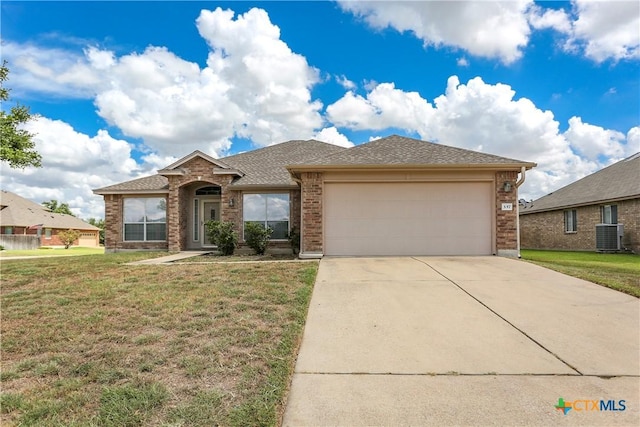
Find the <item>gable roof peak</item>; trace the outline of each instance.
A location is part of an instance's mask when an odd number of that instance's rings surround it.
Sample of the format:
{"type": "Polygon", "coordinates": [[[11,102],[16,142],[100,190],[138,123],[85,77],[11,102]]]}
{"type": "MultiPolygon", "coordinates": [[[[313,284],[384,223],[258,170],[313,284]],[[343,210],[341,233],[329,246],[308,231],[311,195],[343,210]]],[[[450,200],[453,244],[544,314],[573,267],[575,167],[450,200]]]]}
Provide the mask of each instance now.
{"type": "Polygon", "coordinates": [[[191,153],[168,166],[159,170],[158,173],[161,174],[164,172],[169,172],[174,171],[178,169],[183,165],[193,159],[199,157],[223,169],[230,169],[232,168],[220,160],[213,157],[199,150],[196,150],[191,153]]]}

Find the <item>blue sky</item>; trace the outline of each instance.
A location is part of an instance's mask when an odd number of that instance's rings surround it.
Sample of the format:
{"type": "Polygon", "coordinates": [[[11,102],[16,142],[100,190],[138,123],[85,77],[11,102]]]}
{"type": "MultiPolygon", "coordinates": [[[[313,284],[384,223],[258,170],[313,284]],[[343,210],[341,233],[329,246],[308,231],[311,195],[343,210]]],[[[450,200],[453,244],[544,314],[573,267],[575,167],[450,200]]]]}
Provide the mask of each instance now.
{"type": "Polygon", "coordinates": [[[1,2],[2,60],[8,60],[12,100],[28,105],[40,117],[28,125],[43,156],[43,169],[12,170],[2,164],[1,186],[38,202],[54,198],[68,203],[82,217],[103,217],[103,201],[91,189],[149,174],[198,148],[218,157],[292,139],[316,139],[347,146],[394,133],[533,162],[540,166],[528,174],[520,196],[529,199],[543,195],[640,150],[640,4],[636,2],[535,2],[524,0],[499,3],[488,1],[462,2],[411,1],[407,2],[266,2],[1,2]]]}

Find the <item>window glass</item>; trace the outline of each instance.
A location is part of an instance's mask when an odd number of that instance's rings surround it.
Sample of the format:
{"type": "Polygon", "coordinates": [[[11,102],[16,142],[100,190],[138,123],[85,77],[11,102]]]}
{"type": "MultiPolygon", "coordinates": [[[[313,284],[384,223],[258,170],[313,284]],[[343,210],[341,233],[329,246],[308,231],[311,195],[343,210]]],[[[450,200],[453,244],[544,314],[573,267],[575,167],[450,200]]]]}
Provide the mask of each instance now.
{"type": "Polygon", "coordinates": [[[260,194],[245,194],[243,197],[243,211],[244,221],[260,221],[264,222],[266,218],[266,195],[260,194]]]}
{"type": "Polygon", "coordinates": [[[290,207],[289,194],[284,193],[280,194],[243,194],[243,219],[245,223],[250,222],[255,222],[273,229],[271,239],[286,239],[289,231],[289,217],[290,207]]]}
{"type": "Polygon", "coordinates": [[[12,226],[8,226],[4,228],[4,234],[10,235],[13,234],[13,228],[12,226]]]}
{"type": "Polygon", "coordinates": [[[604,205],[606,206],[602,206],[602,223],[607,224],[617,224],[617,205],[604,205]]]}
{"type": "Polygon", "coordinates": [[[570,210],[564,212],[565,218],[565,232],[576,232],[577,230],[577,214],[576,210],[570,210]]]}
{"type": "Polygon", "coordinates": [[[166,199],[162,198],[153,198],[126,198],[124,201],[124,241],[162,241],[166,240],[166,199]]]}

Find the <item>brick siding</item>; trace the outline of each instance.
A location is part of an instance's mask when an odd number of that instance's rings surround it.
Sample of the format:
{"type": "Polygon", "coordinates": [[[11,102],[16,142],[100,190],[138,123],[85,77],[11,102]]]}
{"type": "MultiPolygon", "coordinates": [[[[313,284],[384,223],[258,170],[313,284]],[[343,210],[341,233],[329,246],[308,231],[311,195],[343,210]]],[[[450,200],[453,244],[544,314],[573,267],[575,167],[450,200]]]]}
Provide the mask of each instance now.
{"type": "MultiPolygon", "coordinates": [[[[577,224],[577,231],[572,233],[566,233],[564,229],[564,210],[559,210],[521,215],[520,219],[521,239],[521,247],[525,249],[551,249],[589,251],[596,251],[595,225],[602,222],[601,213],[601,205],[591,205],[576,208],[577,224]]],[[[624,225],[624,235],[622,241],[623,246],[635,252],[640,254],[640,199],[629,200],[607,203],[617,205],[619,223],[624,225]]]]}
{"type": "Polygon", "coordinates": [[[517,250],[517,226],[516,222],[517,214],[517,192],[515,186],[518,176],[518,172],[511,171],[496,172],[495,180],[496,202],[496,250],[503,251],[517,250]],[[512,210],[502,210],[502,203],[512,203],[512,210]],[[510,191],[505,191],[504,186],[505,182],[511,182],[511,187],[510,191]]]}
{"type": "MultiPolygon", "coordinates": [[[[122,250],[159,250],[180,251],[188,248],[189,230],[189,218],[192,208],[193,193],[197,187],[209,185],[221,186],[220,207],[220,220],[235,223],[235,230],[240,238],[239,250],[245,249],[246,245],[242,241],[243,220],[242,203],[243,191],[228,189],[236,175],[213,174],[214,165],[198,156],[180,166],[188,172],[184,175],[166,175],[169,182],[169,193],[147,194],[105,195],[105,247],[108,252],[114,252],[122,250]],[[167,242],[124,242],[123,237],[123,201],[125,197],[167,197],[167,242]],[[228,205],[233,198],[233,206],[228,205]]],[[[286,190],[290,195],[291,204],[290,217],[291,226],[300,227],[300,190],[286,190]]],[[[270,242],[269,247],[277,249],[290,249],[289,241],[270,242]]]]}
{"type": "Polygon", "coordinates": [[[301,252],[318,253],[323,253],[323,214],[322,210],[323,190],[323,174],[315,172],[308,172],[302,174],[301,196],[302,210],[303,208],[301,252]]]}

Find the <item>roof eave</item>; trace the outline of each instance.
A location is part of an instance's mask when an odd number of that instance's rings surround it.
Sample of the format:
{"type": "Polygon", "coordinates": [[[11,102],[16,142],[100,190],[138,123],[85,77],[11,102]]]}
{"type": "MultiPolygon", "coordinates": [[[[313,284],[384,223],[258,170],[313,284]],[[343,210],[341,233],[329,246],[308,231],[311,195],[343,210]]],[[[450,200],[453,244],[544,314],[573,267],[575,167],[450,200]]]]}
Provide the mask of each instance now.
{"type": "Polygon", "coordinates": [[[93,193],[97,195],[115,195],[136,194],[169,194],[169,189],[151,190],[103,190],[97,189],[99,190],[93,190],[93,193]]]}
{"type": "Polygon", "coordinates": [[[538,165],[535,163],[527,163],[524,162],[520,163],[465,164],[379,164],[345,165],[333,165],[329,164],[325,165],[289,165],[285,167],[290,173],[299,172],[328,171],[340,170],[345,171],[354,170],[352,171],[391,170],[409,170],[413,171],[418,170],[465,170],[474,169],[504,171],[512,170],[519,171],[524,167],[529,170],[538,165]]]}
{"type": "Polygon", "coordinates": [[[562,205],[558,205],[550,207],[533,210],[520,210],[520,214],[524,215],[529,214],[548,212],[582,207],[596,205],[600,205],[627,200],[640,199],[640,193],[635,195],[618,197],[616,198],[604,199],[577,203],[562,205]]]}
{"type": "Polygon", "coordinates": [[[274,183],[270,184],[240,184],[234,185],[232,184],[227,187],[236,190],[244,190],[242,191],[251,190],[256,190],[256,191],[260,190],[283,189],[297,189],[299,188],[298,184],[294,183],[274,183]]]}

